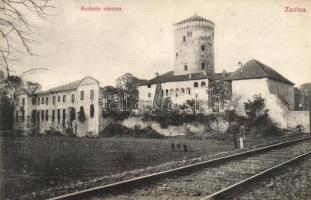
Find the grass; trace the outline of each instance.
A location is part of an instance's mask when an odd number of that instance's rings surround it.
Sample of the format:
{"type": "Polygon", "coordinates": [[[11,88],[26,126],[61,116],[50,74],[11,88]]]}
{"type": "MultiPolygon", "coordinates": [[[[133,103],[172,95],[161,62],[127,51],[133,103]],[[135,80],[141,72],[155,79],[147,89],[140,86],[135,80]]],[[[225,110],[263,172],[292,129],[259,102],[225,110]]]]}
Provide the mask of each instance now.
{"type": "MultiPolygon", "coordinates": [[[[201,140],[195,139],[167,138],[163,139],[122,138],[79,138],[59,136],[23,137],[0,137],[0,200],[9,197],[16,200],[19,195],[26,193],[37,192],[44,189],[61,185],[78,180],[83,181],[93,177],[109,175],[144,167],[157,165],[171,161],[187,159],[229,150],[232,149],[232,139],[223,135],[220,135],[201,140]],[[182,143],[186,143],[188,147],[189,152],[171,151],[171,141],[182,143]]],[[[276,137],[264,137],[255,135],[247,137],[245,146],[253,146],[274,140],[284,139],[288,136],[276,137]]]]}
{"type": "Polygon", "coordinates": [[[39,190],[45,188],[69,182],[75,180],[83,180],[91,177],[102,176],[118,173],[129,170],[157,165],[169,161],[185,159],[227,150],[232,147],[225,142],[221,142],[204,140],[184,140],[188,147],[189,152],[172,152],[170,144],[172,140],[176,142],[184,142],[180,139],[145,139],[117,138],[85,139],[66,137],[48,137],[0,137],[1,148],[0,173],[0,191],[2,198],[39,190]]]}

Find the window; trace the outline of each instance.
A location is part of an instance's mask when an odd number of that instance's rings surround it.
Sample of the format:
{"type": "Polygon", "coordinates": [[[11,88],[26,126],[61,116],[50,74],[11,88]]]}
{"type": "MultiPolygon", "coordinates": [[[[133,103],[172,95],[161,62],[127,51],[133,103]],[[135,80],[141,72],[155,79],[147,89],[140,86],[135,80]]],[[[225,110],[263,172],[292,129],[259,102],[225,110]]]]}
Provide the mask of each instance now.
{"type": "Polygon", "coordinates": [[[192,32],[187,32],[187,37],[192,37],[192,32]]]}
{"type": "Polygon", "coordinates": [[[63,102],[66,102],[66,95],[63,95],[63,102]]]}
{"type": "Polygon", "coordinates": [[[187,41],[186,40],[186,36],[183,36],[183,42],[187,41]]]}
{"type": "Polygon", "coordinates": [[[44,97],[42,97],[41,102],[42,100],[42,104],[44,104],[44,97]]]}
{"type": "Polygon", "coordinates": [[[148,93],[148,97],[151,98],[151,93],[148,93]]]}
{"type": "Polygon", "coordinates": [[[42,110],[41,113],[41,121],[44,121],[44,110],[42,110]]]}
{"type": "Polygon", "coordinates": [[[55,105],[56,101],[56,96],[53,96],[53,100],[51,101],[53,101],[53,105],[55,105]]]}
{"type": "Polygon", "coordinates": [[[205,51],[205,45],[202,45],[201,47],[201,51],[205,51]]]}
{"type": "Polygon", "coordinates": [[[80,100],[84,100],[84,91],[81,91],[80,94],[80,100]]]}
{"type": "Polygon", "coordinates": [[[151,85],[149,84],[146,86],[149,88],[151,88],[151,85]]]}
{"type": "Polygon", "coordinates": [[[49,119],[49,114],[47,109],[45,115],[45,120],[48,121],[49,119]]]}
{"type": "Polygon", "coordinates": [[[184,88],[182,88],[181,91],[182,94],[186,93],[185,92],[184,88]]]}
{"type": "Polygon", "coordinates": [[[23,98],[22,101],[22,105],[25,105],[25,98],[23,98]]]}
{"type": "Polygon", "coordinates": [[[203,63],[205,62],[201,63],[201,69],[204,70],[205,68],[205,63],[203,63]]]}
{"type": "Polygon", "coordinates": [[[62,124],[65,125],[66,119],[66,111],[67,110],[63,109],[63,113],[62,124]]]}
{"type": "Polygon", "coordinates": [[[59,94],[58,97],[58,102],[60,102],[60,98],[61,99],[59,94]]]}
{"type": "Polygon", "coordinates": [[[187,94],[189,94],[190,96],[191,92],[190,88],[187,88],[187,94]]]}
{"type": "Polygon", "coordinates": [[[170,94],[169,93],[169,90],[168,89],[164,90],[166,91],[166,95],[170,94]]]}
{"type": "Polygon", "coordinates": [[[94,105],[92,103],[90,106],[90,117],[93,118],[94,116],[94,105]]]}
{"type": "Polygon", "coordinates": [[[184,71],[185,71],[189,70],[187,68],[187,64],[184,64],[184,71]]]}
{"type": "Polygon", "coordinates": [[[22,107],[21,114],[22,112],[22,121],[25,121],[25,111],[22,107]]]}
{"type": "Polygon", "coordinates": [[[91,90],[90,93],[90,99],[93,100],[94,98],[94,90],[91,90]]]}
{"type": "Polygon", "coordinates": [[[198,87],[198,82],[194,82],[194,87],[198,87]]]}
{"type": "Polygon", "coordinates": [[[31,114],[32,123],[36,122],[36,110],[32,110],[32,116],[31,114]]]}
{"type": "Polygon", "coordinates": [[[52,110],[52,121],[55,121],[55,110],[52,110]]]}
{"type": "Polygon", "coordinates": [[[203,81],[202,83],[201,81],[201,87],[205,87],[206,85],[207,84],[203,81]]]}
{"type": "Polygon", "coordinates": [[[60,109],[57,109],[57,119],[59,125],[60,119],[60,109]]]}
{"type": "Polygon", "coordinates": [[[176,53],[176,59],[178,59],[178,53],[176,53]]]}
{"type": "Polygon", "coordinates": [[[49,97],[46,97],[46,105],[48,105],[49,97]]]}
{"type": "Polygon", "coordinates": [[[176,89],[175,92],[175,96],[178,97],[179,89],[176,89]]]}
{"type": "Polygon", "coordinates": [[[32,99],[32,105],[35,105],[36,103],[36,98],[34,96],[32,99]]]}
{"type": "Polygon", "coordinates": [[[173,95],[174,91],[172,88],[170,91],[170,95],[173,95]]]}
{"type": "Polygon", "coordinates": [[[75,101],[75,95],[73,94],[71,94],[71,102],[74,103],[75,101]]]}
{"type": "Polygon", "coordinates": [[[18,122],[19,114],[17,110],[16,112],[16,116],[15,119],[16,117],[16,122],[18,122]]]}
{"type": "Polygon", "coordinates": [[[40,122],[40,111],[37,111],[37,121],[40,122]]]}

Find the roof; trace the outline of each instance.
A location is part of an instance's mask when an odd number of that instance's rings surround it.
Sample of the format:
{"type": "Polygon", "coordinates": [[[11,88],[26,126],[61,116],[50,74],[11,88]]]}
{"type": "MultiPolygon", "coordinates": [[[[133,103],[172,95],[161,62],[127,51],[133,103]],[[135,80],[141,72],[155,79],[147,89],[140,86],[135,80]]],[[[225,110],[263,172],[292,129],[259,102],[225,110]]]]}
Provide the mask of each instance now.
{"type": "Polygon", "coordinates": [[[273,69],[271,67],[267,66],[260,62],[254,59],[252,59],[243,65],[226,78],[226,80],[238,80],[251,79],[268,78],[273,80],[291,85],[295,84],[289,80],[273,69]]]}
{"type": "Polygon", "coordinates": [[[149,80],[143,84],[140,85],[150,85],[159,83],[174,82],[182,81],[195,80],[203,79],[216,80],[223,79],[228,73],[225,74],[225,75],[222,73],[215,73],[209,74],[201,72],[199,73],[194,73],[182,75],[174,75],[174,71],[170,71],[166,73],[149,80]]]}
{"type": "Polygon", "coordinates": [[[192,16],[184,20],[177,23],[175,24],[179,24],[192,21],[207,21],[213,24],[215,24],[213,22],[202,17],[195,14],[195,15],[192,16]]]}
{"type": "Polygon", "coordinates": [[[71,82],[60,86],[49,89],[49,90],[37,92],[37,94],[52,93],[54,93],[62,91],[74,90],[78,88],[82,81],[87,78],[90,78],[96,81],[98,81],[93,78],[88,76],[84,77],[83,79],[74,81],[71,82]]]}

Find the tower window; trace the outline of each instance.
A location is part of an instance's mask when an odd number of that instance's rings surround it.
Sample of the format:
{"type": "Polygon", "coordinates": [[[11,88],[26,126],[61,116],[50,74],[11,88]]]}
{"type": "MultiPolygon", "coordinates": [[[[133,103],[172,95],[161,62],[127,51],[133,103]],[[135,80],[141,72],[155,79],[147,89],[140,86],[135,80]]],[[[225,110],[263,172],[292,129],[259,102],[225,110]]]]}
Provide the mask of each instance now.
{"type": "Polygon", "coordinates": [[[186,40],[186,36],[183,36],[183,42],[187,41],[186,40]]]}
{"type": "Polygon", "coordinates": [[[192,32],[187,32],[187,37],[192,37],[192,32]]]}
{"type": "Polygon", "coordinates": [[[189,70],[187,68],[187,64],[184,64],[184,71],[185,71],[189,70]]]}
{"type": "Polygon", "coordinates": [[[167,88],[166,90],[166,95],[170,94],[169,93],[169,90],[167,88]]]}
{"type": "Polygon", "coordinates": [[[204,61],[201,65],[201,69],[204,70],[206,67],[204,61]]]}
{"type": "Polygon", "coordinates": [[[151,88],[151,85],[149,84],[146,86],[149,88],[151,88]]]}
{"type": "Polygon", "coordinates": [[[201,81],[201,87],[205,87],[206,85],[207,84],[203,81],[202,83],[201,81]]]}
{"type": "Polygon", "coordinates": [[[198,87],[198,82],[194,82],[194,87],[198,87]]]}
{"type": "Polygon", "coordinates": [[[205,51],[205,45],[202,45],[201,48],[202,51],[205,51]]]}

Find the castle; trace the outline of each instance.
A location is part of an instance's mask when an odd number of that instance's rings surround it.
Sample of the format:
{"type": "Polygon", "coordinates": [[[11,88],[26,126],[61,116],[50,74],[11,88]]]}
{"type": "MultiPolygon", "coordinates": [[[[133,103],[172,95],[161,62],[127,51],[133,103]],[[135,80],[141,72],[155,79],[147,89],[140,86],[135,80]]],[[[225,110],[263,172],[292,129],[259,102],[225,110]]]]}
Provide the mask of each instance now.
{"type": "MultiPolygon", "coordinates": [[[[175,50],[174,54],[175,64],[173,70],[161,75],[158,74],[153,78],[138,86],[139,98],[139,108],[146,105],[153,106],[157,97],[165,98],[168,97],[175,103],[181,104],[189,100],[194,100],[202,104],[205,112],[213,112],[212,105],[216,103],[219,109],[225,109],[226,103],[229,99],[219,99],[215,102],[212,97],[211,92],[211,86],[213,82],[221,81],[227,83],[224,85],[230,89],[231,95],[240,96],[241,104],[255,95],[259,94],[266,99],[267,107],[270,111],[271,116],[285,128],[287,124],[285,120],[282,116],[284,110],[281,105],[286,104],[289,110],[293,110],[294,106],[294,84],[276,71],[256,60],[250,60],[235,71],[231,73],[224,72],[220,73],[215,73],[214,68],[214,28],[215,24],[211,21],[195,15],[175,24],[174,23],[175,45],[175,50]]],[[[40,133],[51,129],[63,132],[70,128],[75,135],[82,136],[89,132],[96,134],[104,128],[104,122],[102,117],[107,99],[105,96],[105,89],[100,87],[98,81],[91,77],[86,77],[80,80],[45,91],[31,94],[25,90],[21,92],[16,100],[14,111],[14,130],[37,129],[40,133]]]]}

